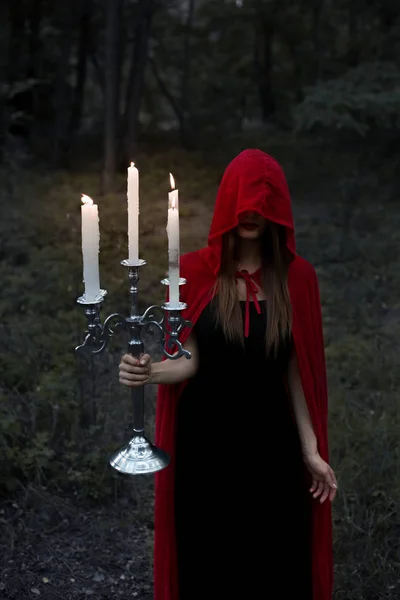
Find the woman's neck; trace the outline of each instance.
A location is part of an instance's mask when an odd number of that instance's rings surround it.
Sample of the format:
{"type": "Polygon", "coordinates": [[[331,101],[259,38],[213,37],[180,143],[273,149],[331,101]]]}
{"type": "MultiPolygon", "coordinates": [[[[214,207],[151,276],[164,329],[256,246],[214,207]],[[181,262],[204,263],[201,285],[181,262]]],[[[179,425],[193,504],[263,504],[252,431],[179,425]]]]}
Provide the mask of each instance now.
{"type": "Polygon", "coordinates": [[[249,272],[253,272],[260,268],[262,264],[260,248],[260,244],[258,241],[248,240],[240,240],[238,251],[238,270],[246,270],[249,272]]]}

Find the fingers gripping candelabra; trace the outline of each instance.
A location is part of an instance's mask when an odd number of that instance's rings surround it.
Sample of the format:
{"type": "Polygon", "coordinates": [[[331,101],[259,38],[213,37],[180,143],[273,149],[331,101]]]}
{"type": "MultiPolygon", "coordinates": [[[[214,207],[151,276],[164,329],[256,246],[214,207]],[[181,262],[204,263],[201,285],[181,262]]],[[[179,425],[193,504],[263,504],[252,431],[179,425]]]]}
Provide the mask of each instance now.
{"type": "MultiPolygon", "coordinates": [[[[187,306],[183,301],[173,307],[169,301],[160,306],[153,305],[147,308],[143,314],[139,316],[138,305],[138,293],[139,269],[147,263],[143,260],[133,261],[125,260],[120,263],[127,268],[130,284],[131,309],[129,318],[118,313],[110,314],[102,325],[100,317],[100,309],[106,295],[106,290],[102,290],[94,302],[88,302],[83,295],[76,301],[85,307],[84,311],[88,321],[88,327],[87,334],[82,344],[75,349],[77,353],[87,351],[97,355],[105,349],[110,338],[117,332],[122,329],[129,332],[128,352],[138,359],[145,349],[142,339],[142,332],[159,335],[162,349],[165,356],[172,360],[182,357],[191,358],[191,353],[183,347],[178,337],[182,328],[191,326],[190,321],[184,320],[181,313],[187,306]]],[[[131,388],[133,408],[133,436],[129,443],[110,457],[110,465],[120,473],[131,475],[157,472],[169,465],[170,458],[167,453],[153,444],[147,439],[144,429],[144,386],[131,388]]],[[[183,285],[187,281],[181,278],[178,284],[183,285]]],[[[163,279],[162,284],[169,285],[168,279],[163,279]]]]}

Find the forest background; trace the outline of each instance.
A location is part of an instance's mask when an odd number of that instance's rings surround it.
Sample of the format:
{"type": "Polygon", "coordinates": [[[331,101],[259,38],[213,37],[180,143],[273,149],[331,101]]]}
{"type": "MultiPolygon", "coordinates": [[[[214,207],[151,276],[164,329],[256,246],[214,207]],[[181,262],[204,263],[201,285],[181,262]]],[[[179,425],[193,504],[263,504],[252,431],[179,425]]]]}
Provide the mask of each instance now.
{"type": "MultiPolygon", "coordinates": [[[[78,357],[73,350],[84,338],[86,319],[76,300],[83,293],[80,218],[81,193],[89,194],[100,207],[100,285],[109,291],[100,314],[129,311],[129,288],[126,270],[119,264],[127,255],[126,168],[133,160],[140,171],[140,256],[147,261],[140,278],[140,309],[163,301],[165,291],[160,282],[167,270],[166,222],[170,172],[174,175],[180,195],[181,252],[191,251],[205,244],[219,182],[227,163],[244,148],[257,147],[277,157],[286,174],[292,195],[298,251],[316,266],[321,288],[329,384],[331,461],[341,488],[334,503],[335,600],[396,600],[400,594],[400,514],[399,399],[400,270],[398,266],[399,231],[400,29],[399,7],[394,0],[279,0],[74,0],[54,3],[47,0],[6,0],[0,6],[0,500],[0,597],[6,599],[108,599],[120,596],[152,599],[153,476],[144,475],[121,482],[108,468],[108,455],[131,438],[132,412],[130,393],[118,383],[118,363],[128,340],[120,333],[101,355],[78,357]]],[[[146,433],[154,438],[155,388],[146,389],[146,433]]],[[[145,345],[155,358],[162,356],[160,346],[150,338],[145,345]]]]}

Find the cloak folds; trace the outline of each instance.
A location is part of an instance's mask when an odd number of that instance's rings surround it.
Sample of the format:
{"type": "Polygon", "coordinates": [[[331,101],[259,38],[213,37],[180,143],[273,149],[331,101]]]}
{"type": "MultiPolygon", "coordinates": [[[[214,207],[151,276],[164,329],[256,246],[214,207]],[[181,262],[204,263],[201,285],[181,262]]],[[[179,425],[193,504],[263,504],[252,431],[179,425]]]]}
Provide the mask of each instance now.
{"type": "MultiPolygon", "coordinates": [[[[222,235],[238,225],[240,214],[247,211],[255,211],[267,219],[283,226],[286,232],[286,245],[292,257],[288,274],[288,282],[293,314],[292,337],[296,351],[303,389],[316,436],[320,455],[328,463],[328,399],[322,319],[318,281],[313,266],[296,253],[294,226],[289,189],[282,169],[275,159],[259,150],[244,150],[227,167],[218,190],[207,246],[197,251],[181,256],[181,275],[188,281],[181,289],[181,299],[188,305],[182,316],[194,324],[211,298],[211,290],[217,276],[220,264],[222,235]]],[[[177,403],[187,382],[174,385],[159,385],[157,398],[155,443],[171,455],[171,463],[167,468],[155,474],[154,600],[179,600],[174,513],[175,418],[177,403]]],[[[331,504],[326,500],[322,505],[317,501],[312,501],[312,566],[313,600],[331,600],[333,587],[333,566],[331,504]]],[[[190,328],[184,328],[179,339],[184,343],[190,332],[190,328]]]]}

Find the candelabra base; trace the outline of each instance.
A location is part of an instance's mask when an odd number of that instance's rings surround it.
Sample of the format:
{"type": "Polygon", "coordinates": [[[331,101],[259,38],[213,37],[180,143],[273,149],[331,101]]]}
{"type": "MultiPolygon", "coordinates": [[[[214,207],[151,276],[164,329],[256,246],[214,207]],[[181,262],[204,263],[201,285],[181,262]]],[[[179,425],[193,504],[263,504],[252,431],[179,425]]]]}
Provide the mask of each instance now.
{"type": "Polygon", "coordinates": [[[166,452],[155,446],[143,435],[135,435],[127,445],[110,457],[110,463],[111,466],[122,474],[131,475],[153,473],[161,470],[170,464],[170,457],[166,452]]]}

